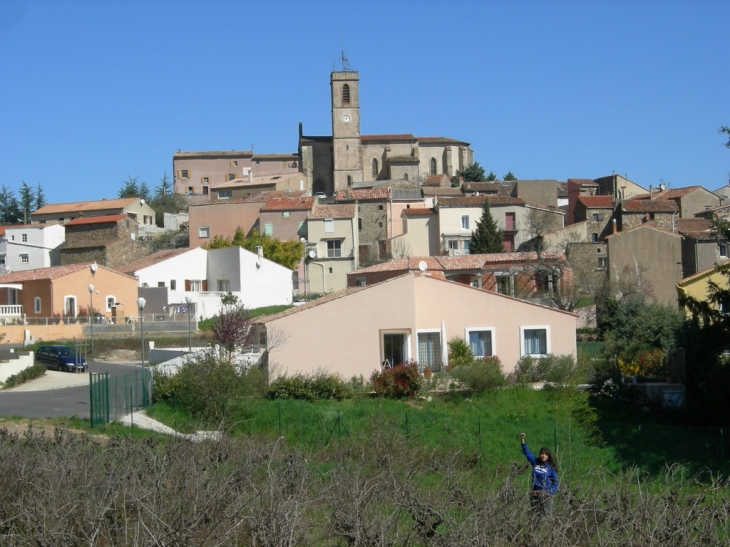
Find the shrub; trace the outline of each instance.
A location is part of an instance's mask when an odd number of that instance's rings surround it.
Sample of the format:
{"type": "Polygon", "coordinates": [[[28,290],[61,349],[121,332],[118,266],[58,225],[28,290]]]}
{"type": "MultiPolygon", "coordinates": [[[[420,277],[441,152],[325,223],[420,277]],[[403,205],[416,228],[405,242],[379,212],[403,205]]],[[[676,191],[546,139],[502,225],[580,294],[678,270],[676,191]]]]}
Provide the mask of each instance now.
{"type": "Polygon", "coordinates": [[[267,388],[266,383],[266,379],[261,369],[257,366],[251,366],[246,372],[242,380],[242,384],[243,394],[248,397],[261,398],[265,396],[267,388]]]}
{"type": "Polygon", "coordinates": [[[472,364],[464,365],[455,368],[452,372],[452,376],[460,381],[470,389],[476,392],[482,392],[499,388],[506,384],[506,378],[502,370],[501,362],[497,356],[487,356],[475,360],[472,364]]]}
{"type": "Polygon", "coordinates": [[[320,399],[333,399],[340,400],[354,397],[354,387],[344,381],[339,375],[324,371],[318,371],[312,375],[298,374],[294,376],[282,376],[271,382],[266,392],[269,399],[300,399],[312,401],[320,399]]]}
{"type": "Polygon", "coordinates": [[[301,374],[291,376],[282,376],[271,382],[267,390],[267,396],[271,399],[299,399],[312,401],[315,397],[305,376],[301,374]]]}
{"type": "Polygon", "coordinates": [[[546,371],[544,378],[547,382],[565,387],[575,386],[579,384],[587,382],[593,371],[590,358],[584,358],[576,360],[570,355],[547,355],[546,371]]]}
{"type": "Polygon", "coordinates": [[[14,375],[8,377],[3,384],[3,388],[11,388],[22,384],[32,379],[45,375],[46,371],[46,367],[45,364],[36,361],[32,366],[25,369],[14,375]]]}
{"type": "Polygon", "coordinates": [[[408,397],[414,397],[419,393],[422,388],[422,382],[418,367],[418,363],[414,361],[408,361],[392,368],[374,372],[371,378],[374,391],[378,394],[398,399],[408,397]]]}
{"type": "Polygon", "coordinates": [[[471,364],[474,360],[474,356],[470,346],[463,338],[455,337],[448,341],[448,363],[449,371],[457,367],[471,364]]]}

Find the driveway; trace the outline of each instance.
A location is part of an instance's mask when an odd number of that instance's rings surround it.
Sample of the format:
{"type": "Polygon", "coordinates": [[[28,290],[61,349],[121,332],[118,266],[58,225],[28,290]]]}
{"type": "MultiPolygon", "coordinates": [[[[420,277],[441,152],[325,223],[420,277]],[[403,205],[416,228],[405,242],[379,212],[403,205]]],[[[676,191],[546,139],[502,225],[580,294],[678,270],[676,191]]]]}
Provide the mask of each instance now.
{"type": "MultiPolygon", "coordinates": [[[[89,373],[69,373],[48,370],[45,375],[14,388],[0,391],[0,416],[14,416],[34,418],[44,418],[73,417],[85,419],[90,418],[89,405],[89,373]]],[[[122,376],[140,368],[140,362],[116,362],[90,361],[89,372],[108,372],[110,377],[122,376]]]]}

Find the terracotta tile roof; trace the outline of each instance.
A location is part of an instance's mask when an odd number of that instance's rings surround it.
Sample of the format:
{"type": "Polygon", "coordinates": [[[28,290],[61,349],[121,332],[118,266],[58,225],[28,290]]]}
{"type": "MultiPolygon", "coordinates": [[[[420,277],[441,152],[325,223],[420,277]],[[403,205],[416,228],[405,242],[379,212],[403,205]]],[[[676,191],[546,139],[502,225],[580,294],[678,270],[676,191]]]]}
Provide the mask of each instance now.
{"type": "Polygon", "coordinates": [[[131,198],[125,198],[106,200],[75,202],[52,204],[46,205],[35,211],[31,214],[36,215],[62,213],[75,213],[111,209],[122,209],[139,200],[136,196],[131,198]]]}
{"type": "Polygon", "coordinates": [[[511,195],[515,187],[516,181],[492,181],[486,182],[468,182],[464,184],[467,190],[483,193],[511,195]]]}
{"type": "Polygon", "coordinates": [[[623,211],[629,213],[661,212],[666,213],[678,212],[678,208],[675,202],[671,200],[646,200],[641,199],[637,200],[627,200],[622,203],[623,211]]]}
{"type": "Polygon", "coordinates": [[[387,187],[381,187],[357,189],[340,190],[335,193],[335,202],[362,200],[386,200],[389,198],[390,194],[387,187]]]}
{"type": "Polygon", "coordinates": [[[570,182],[578,184],[582,186],[584,185],[589,186],[598,186],[598,185],[595,181],[591,179],[581,178],[568,178],[566,182],[570,182]]]}
{"type": "Polygon", "coordinates": [[[359,269],[349,273],[369,273],[395,271],[412,271],[416,272],[420,271],[419,264],[422,261],[427,264],[427,270],[436,271],[443,270],[438,260],[441,257],[407,257],[359,269]]]}
{"type": "MultiPolygon", "coordinates": [[[[48,279],[53,280],[69,275],[82,270],[90,268],[91,263],[82,263],[80,264],[74,264],[28,270],[8,273],[0,276],[0,283],[11,283],[29,281],[44,280],[48,279]]],[[[100,265],[97,267],[118,273],[120,273],[100,265]]]]}
{"type": "Polygon", "coordinates": [[[420,136],[416,139],[421,143],[428,144],[445,144],[464,145],[468,146],[470,143],[462,141],[444,137],[438,136],[420,136]]]}
{"type": "Polygon", "coordinates": [[[490,207],[494,205],[524,205],[525,203],[523,199],[504,195],[489,195],[481,196],[452,197],[443,197],[438,200],[437,207],[470,207],[483,206],[485,200],[488,200],[490,207]]]}
{"type": "Polygon", "coordinates": [[[654,199],[675,199],[683,197],[697,190],[702,188],[702,186],[696,185],[694,186],[685,187],[683,188],[667,189],[658,193],[659,194],[654,194],[654,199]]]}
{"type": "Polygon", "coordinates": [[[87,217],[79,217],[75,219],[65,223],[66,227],[70,226],[94,224],[107,223],[115,223],[127,218],[131,218],[125,214],[118,214],[116,215],[107,215],[87,217]]]}
{"type": "Polygon", "coordinates": [[[401,214],[407,216],[419,216],[426,215],[435,214],[435,210],[432,208],[407,208],[403,209],[401,214]]]}
{"type": "Polygon", "coordinates": [[[242,177],[211,185],[211,190],[216,190],[232,188],[244,188],[248,186],[275,185],[293,179],[298,179],[303,177],[303,175],[299,173],[292,173],[288,174],[276,174],[251,177],[250,181],[248,177],[242,177]]]}
{"type": "Polygon", "coordinates": [[[166,249],[135,260],[116,268],[116,271],[123,273],[127,275],[133,276],[136,271],[149,267],[192,250],[189,248],[182,248],[180,249],[166,249]]]}
{"type": "Polygon", "coordinates": [[[443,174],[432,174],[427,177],[423,183],[423,186],[431,186],[435,187],[444,186],[450,187],[451,183],[450,179],[447,175],[443,174]]]}
{"type": "Polygon", "coordinates": [[[244,201],[251,203],[266,203],[273,199],[292,199],[290,198],[298,199],[305,196],[308,193],[305,191],[264,191],[244,201]]]}
{"type": "Polygon", "coordinates": [[[707,276],[717,271],[721,271],[725,269],[730,266],[730,259],[726,259],[718,262],[715,266],[694,274],[682,279],[676,284],[681,287],[685,286],[699,279],[707,276]]]}
{"type": "Polygon", "coordinates": [[[300,157],[296,154],[274,153],[269,154],[256,154],[252,156],[252,160],[261,159],[270,159],[286,161],[299,161],[300,157]]]}
{"type": "Polygon", "coordinates": [[[253,151],[249,150],[231,150],[229,151],[216,151],[188,152],[178,151],[173,154],[173,159],[177,158],[212,157],[253,157],[253,151]]]}
{"type": "Polygon", "coordinates": [[[234,198],[230,199],[214,201],[207,201],[203,203],[192,203],[187,206],[190,207],[196,207],[219,206],[237,204],[250,203],[251,200],[247,198],[234,198]]]}
{"type": "Polygon", "coordinates": [[[274,198],[269,200],[260,210],[262,212],[289,211],[300,211],[309,210],[312,208],[314,201],[314,197],[286,197],[284,198],[274,198]]]}
{"type": "Polygon", "coordinates": [[[446,195],[451,196],[462,196],[463,194],[461,188],[457,187],[426,187],[422,187],[424,196],[442,196],[446,195]]]}
{"type": "Polygon", "coordinates": [[[308,218],[316,219],[337,218],[354,218],[355,214],[355,204],[328,204],[320,205],[318,204],[313,206],[312,210],[307,214],[308,218]]]}
{"type": "Polygon", "coordinates": [[[608,195],[599,195],[595,196],[579,196],[576,200],[580,202],[587,208],[613,208],[615,204],[613,196],[608,195]]]}
{"type": "Polygon", "coordinates": [[[711,237],[714,235],[712,222],[708,219],[704,218],[681,218],[677,220],[677,231],[682,234],[697,238],[704,237],[711,237]]]}

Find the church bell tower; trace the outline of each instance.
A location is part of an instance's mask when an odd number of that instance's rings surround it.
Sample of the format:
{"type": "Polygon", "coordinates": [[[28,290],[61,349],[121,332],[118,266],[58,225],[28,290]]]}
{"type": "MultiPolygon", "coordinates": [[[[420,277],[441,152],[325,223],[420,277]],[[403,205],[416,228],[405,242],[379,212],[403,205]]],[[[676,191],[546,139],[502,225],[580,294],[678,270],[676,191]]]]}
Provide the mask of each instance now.
{"type": "Polygon", "coordinates": [[[354,182],[359,182],[363,181],[362,156],[362,146],[360,138],[359,79],[358,72],[353,70],[343,52],[341,56],[341,63],[340,70],[334,70],[331,74],[332,138],[333,147],[332,151],[334,191],[350,188],[354,182]]]}

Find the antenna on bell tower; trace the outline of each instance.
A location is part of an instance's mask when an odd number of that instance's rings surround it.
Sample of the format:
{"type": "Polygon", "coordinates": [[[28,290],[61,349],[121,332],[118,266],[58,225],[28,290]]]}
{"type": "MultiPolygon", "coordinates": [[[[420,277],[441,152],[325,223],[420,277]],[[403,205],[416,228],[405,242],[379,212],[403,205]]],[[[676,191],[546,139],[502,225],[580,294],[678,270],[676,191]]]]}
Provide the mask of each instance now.
{"type": "Polygon", "coordinates": [[[342,49],[340,57],[337,62],[333,68],[333,71],[342,72],[352,72],[353,70],[350,64],[348,59],[345,54],[344,50],[342,49]]]}

